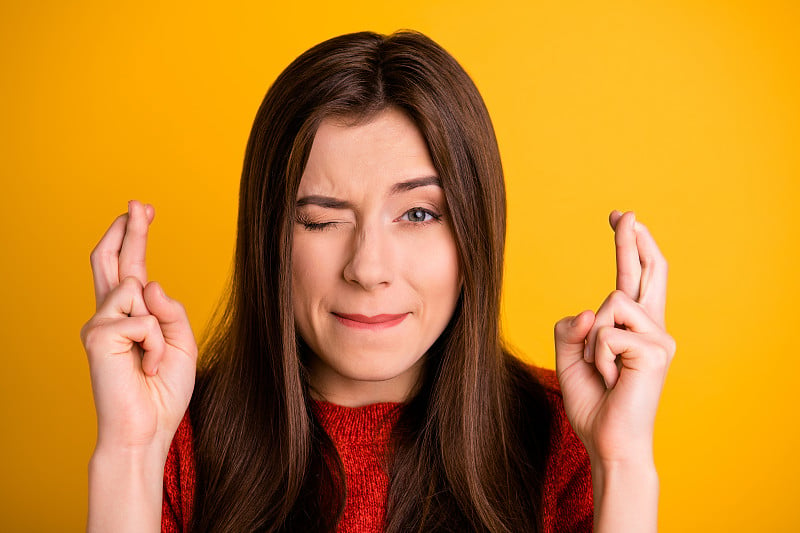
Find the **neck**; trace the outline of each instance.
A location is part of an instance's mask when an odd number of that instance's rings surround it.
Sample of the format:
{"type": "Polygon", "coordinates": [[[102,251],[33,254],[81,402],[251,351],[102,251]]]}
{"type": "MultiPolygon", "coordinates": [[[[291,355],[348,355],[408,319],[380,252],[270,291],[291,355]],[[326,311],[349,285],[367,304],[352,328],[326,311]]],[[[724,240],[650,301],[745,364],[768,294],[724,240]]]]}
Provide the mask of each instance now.
{"type": "Polygon", "coordinates": [[[385,379],[358,379],[338,373],[326,365],[314,361],[311,366],[310,379],[310,394],[313,399],[327,402],[347,407],[357,407],[379,403],[406,403],[416,391],[420,373],[421,361],[402,374],[385,379]]]}
{"type": "Polygon", "coordinates": [[[407,391],[388,386],[383,382],[371,382],[349,383],[344,386],[338,386],[327,382],[321,386],[313,383],[309,391],[313,400],[327,402],[346,407],[358,407],[380,403],[405,403],[410,396],[407,391]]]}

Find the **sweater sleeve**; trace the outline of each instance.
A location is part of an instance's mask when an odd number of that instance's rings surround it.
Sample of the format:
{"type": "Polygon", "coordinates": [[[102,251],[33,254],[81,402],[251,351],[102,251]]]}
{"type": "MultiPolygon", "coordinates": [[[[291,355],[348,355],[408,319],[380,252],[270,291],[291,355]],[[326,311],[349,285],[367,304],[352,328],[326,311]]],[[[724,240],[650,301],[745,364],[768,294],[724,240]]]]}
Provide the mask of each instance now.
{"type": "Polygon", "coordinates": [[[578,533],[591,532],[593,528],[593,499],[590,461],[585,447],[573,430],[564,410],[560,388],[554,371],[539,369],[536,373],[546,388],[553,416],[550,446],[550,455],[546,470],[546,479],[544,491],[544,531],[548,533],[578,533]]]}
{"type": "Polygon", "coordinates": [[[161,529],[162,533],[177,533],[188,532],[194,500],[195,474],[192,427],[187,411],[179,425],[170,447],[165,466],[162,505],[162,516],[161,529]]]}

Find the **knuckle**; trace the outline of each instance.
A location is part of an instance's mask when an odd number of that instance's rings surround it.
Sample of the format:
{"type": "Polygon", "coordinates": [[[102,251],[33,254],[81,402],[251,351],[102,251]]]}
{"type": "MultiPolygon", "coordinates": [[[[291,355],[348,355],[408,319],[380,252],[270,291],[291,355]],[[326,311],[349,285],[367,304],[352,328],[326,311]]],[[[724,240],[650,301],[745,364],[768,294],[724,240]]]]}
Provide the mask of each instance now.
{"type": "Polygon", "coordinates": [[[88,333],[91,328],[93,324],[93,320],[91,319],[85,323],[81,328],[79,333],[82,344],[86,346],[87,337],[88,333]]]}
{"type": "Polygon", "coordinates": [[[657,360],[665,366],[669,358],[669,352],[667,347],[659,344],[656,350],[657,356],[657,360]]]}
{"type": "Polygon", "coordinates": [[[98,243],[95,247],[90,254],[90,261],[91,265],[96,267],[101,265],[107,261],[112,252],[103,246],[102,243],[98,243]]]}
{"type": "Polygon", "coordinates": [[[603,344],[607,344],[614,332],[615,328],[612,326],[603,326],[597,329],[596,336],[597,340],[603,344]]]}
{"type": "Polygon", "coordinates": [[[669,360],[673,359],[676,352],[677,346],[675,339],[671,336],[667,334],[666,345],[666,350],[669,360]]]}
{"type": "Polygon", "coordinates": [[[612,304],[616,305],[621,303],[623,301],[628,299],[627,295],[621,289],[615,289],[609,296],[608,301],[612,304]]]}
{"type": "Polygon", "coordinates": [[[665,372],[669,364],[670,357],[669,355],[668,348],[662,344],[658,343],[651,346],[651,356],[646,359],[649,367],[657,372],[665,372]]]}
{"type": "Polygon", "coordinates": [[[666,260],[662,254],[658,251],[651,251],[646,257],[648,264],[656,265],[660,267],[666,267],[666,260]]]}
{"type": "Polygon", "coordinates": [[[102,326],[93,320],[89,320],[81,330],[81,337],[84,345],[87,351],[92,347],[101,343],[104,336],[102,326]]]}
{"type": "Polygon", "coordinates": [[[120,286],[122,290],[129,291],[142,290],[142,285],[140,281],[136,277],[132,276],[127,276],[120,281],[120,286]]]}
{"type": "Polygon", "coordinates": [[[151,331],[156,331],[154,330],[161,329],[157,318],[153,315],[147,315],[143,317],[147,328],[151,331]]]}

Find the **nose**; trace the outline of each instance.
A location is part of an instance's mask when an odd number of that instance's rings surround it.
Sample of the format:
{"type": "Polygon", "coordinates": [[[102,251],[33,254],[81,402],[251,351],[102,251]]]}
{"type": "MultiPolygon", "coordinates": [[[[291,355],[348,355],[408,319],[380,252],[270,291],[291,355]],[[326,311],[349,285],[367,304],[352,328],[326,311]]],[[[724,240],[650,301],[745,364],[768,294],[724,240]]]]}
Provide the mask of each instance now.
{"type": "Polygon", "coordinates": [[[343,272],[344,279],[350,283],[359,284],[363,289],[371,291],[383,286],[388,286],[392,281],[393,273],[392,252],[388,234],[384,235],[376,228],[363,228],[354,235],[351,254],[343,272]]]}

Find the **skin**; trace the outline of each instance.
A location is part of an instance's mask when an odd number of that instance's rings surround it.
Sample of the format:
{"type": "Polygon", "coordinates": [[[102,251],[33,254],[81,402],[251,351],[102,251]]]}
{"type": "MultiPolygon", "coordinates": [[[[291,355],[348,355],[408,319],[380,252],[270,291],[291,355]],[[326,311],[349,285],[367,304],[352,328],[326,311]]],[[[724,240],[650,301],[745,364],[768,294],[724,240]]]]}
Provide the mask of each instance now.
{"type": "Polygon", "coordinates": [[[87,353],[98,422],[96,447],[89,465],[89,502],[88,531],[159,531],[164,467],[170,443],[189,402],[194,385],[197,349],[187,315],[182,305],[166,296],[158,283],[146,281],[145,252],[148,228],[155,215],[154,207],[131,200],[128,213],[117,218],[92,252],[91,258],[97,307],[96,314],[81,328],[81,338],[87,353]]]}
{"type": "Polygon", "coordinates": [[[656,411],[668,368],[675,354],[675,343],[664,327],[667,274],[667,263],[646,227],[635,219],[634,213],[613,211],[608,218],[615,235],[617,266],[616,290],[607,297],[596,313],[585,311],[573,317],[565,317],[555,325],[556,368],[563,394],[566,413],[574,429],[586,447],[592,463],[596,531],[657,531],[658,480],[653,457],[653,434],[656,411]]]}
{"type": "Polygon", "coordinates": [[[311,364],[311,383],[316,396],[341,405],[356,406],[385,401],[401,402],[412,392],[426,352],[442,332],[453,314],[460,290],[457,250],[448,219],[445,198],[423,137],[411,120],[399,110],[389,109],[368,122],[351,128],[331,119],[323,121],[317,131],[298,191],[298,221],[295,225],[293,249],[293,299],[297,329],[314,353],[311,364]],[[370,317],[386,314],[405,316],[400,323],[391,327],[367,329],[355,323],[337,318],[337,314],[357,314],[370,317]]]}
{"type": "MultiPolygon", "coordinates": [[[[412,390],[424,354],[449,319],[461,284],[441,190],[432,184],[394,197],[388,193],[394,183],[431,173],[430,159],[422,156],[414,130],[391,112],[373,123],[354,128],[326,124],[317,153],[348,149],[335,141],[371,131],[356,144],[371,145],[352,168],[330,153],[310,166],[301,183],[298,199],[316,194],[347,200],[349,207],[332,213],[327,208],[303,215],[306,223],[340,222],[338,226],[318,232],[296,227],[294,286],[297,328],[317,354],[312,369],[312,384],[320,397],[355,405],[380,401],[402,401],[412,390]],[[401,325],[381,331],[341,329],[329,312],[360,313],[409,313],[401,325]],[[444,221],[423,225],[407,213],[414,207],[442,209],[444,221]],[[379,357],[395,341],[403,344],[389,359],[379,357]],[[324,148],[326,132],[331,134],[331,145],[324,148]],[[358,165],[367,165],[371,170],[358,173],[358,165]]],[[[194,385],[197,349],[185,309],[165,294],[159,284],[146,278],[145,253],[148,229],[156,214],[152,206],[130,201],[128,213],[116,219],[91,254],[97,311],[80,331],[89,362],[98,422],[97,444],[89,466],[89,531],[160,531],[163,469],[170,443],[189,402],[194,385]]],[[[560,320],[555,327],[556,369],[562,388],[566,414],[591,457],[596,532],[641,532],[657,530],[658,480],[653,459],[653,428],[657,405],[676,344],[664,328],[667,264],[646,227],[635,220],[634,214],[614,211],[609,217],[617,253],[617,284],[596,312],[588,311],[560,320]]]]}

